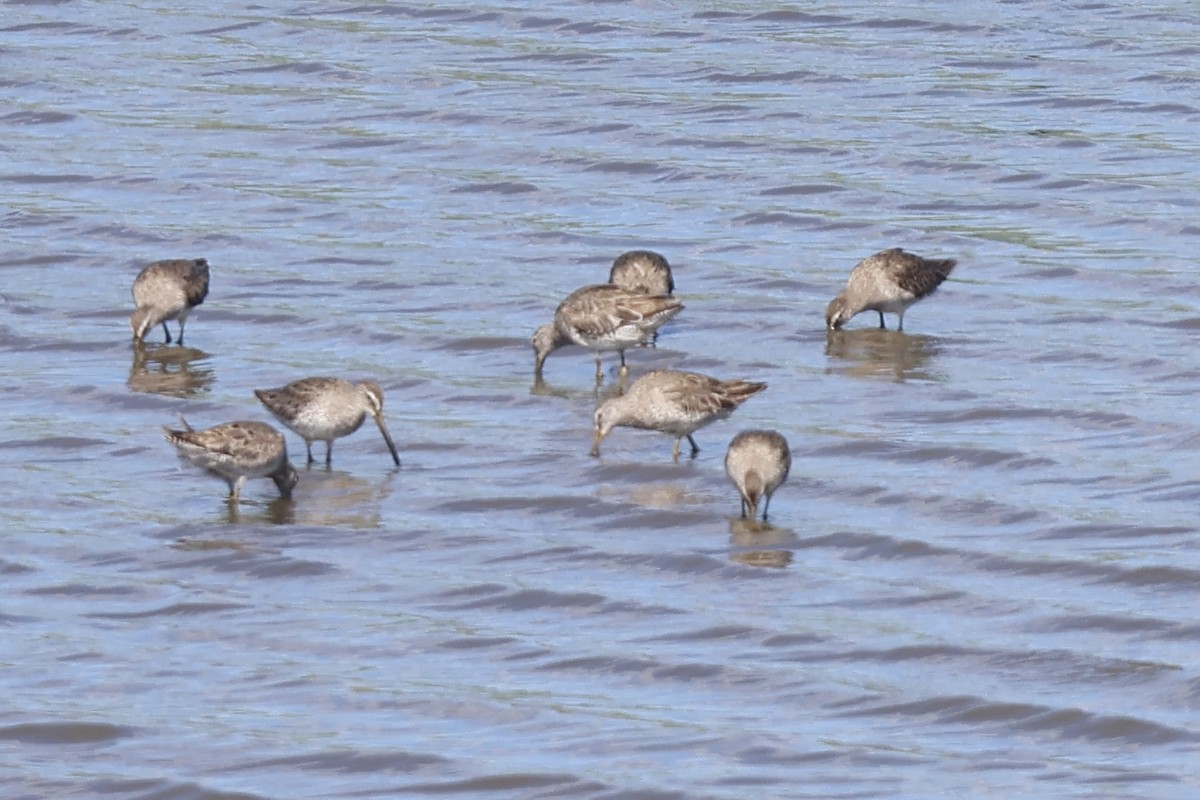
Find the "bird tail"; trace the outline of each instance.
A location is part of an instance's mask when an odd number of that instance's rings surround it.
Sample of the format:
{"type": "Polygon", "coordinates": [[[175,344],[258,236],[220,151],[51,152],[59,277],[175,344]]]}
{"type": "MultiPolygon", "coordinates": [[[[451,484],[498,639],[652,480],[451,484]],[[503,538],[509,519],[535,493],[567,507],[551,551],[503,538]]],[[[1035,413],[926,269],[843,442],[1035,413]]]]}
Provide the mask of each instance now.
{"type": "Polygon", "coordinates": [[[176,430],[164,425],[162,428],[164,432],[164,437],[173,444],[178,444],[186,440],[186,434],[193,432],[193,429],[183,416],[182,413],[178,413],[178,420],[182,430],[176,430]]]}
{"type": "Polygon", "coordinates": [[[925,262],[928,267],[938,273],[944,278],[947,278],[957,264],[957,260],[952,258],[945,259],[926,259],[925,262]]]}
{"type": "Polygon", "coordinates": [[[723,386],[725,396],[734,409],[754,395],[766,389],[768,384],[761,382],[751,382],[738,379],[725,382],[723,386]]]}

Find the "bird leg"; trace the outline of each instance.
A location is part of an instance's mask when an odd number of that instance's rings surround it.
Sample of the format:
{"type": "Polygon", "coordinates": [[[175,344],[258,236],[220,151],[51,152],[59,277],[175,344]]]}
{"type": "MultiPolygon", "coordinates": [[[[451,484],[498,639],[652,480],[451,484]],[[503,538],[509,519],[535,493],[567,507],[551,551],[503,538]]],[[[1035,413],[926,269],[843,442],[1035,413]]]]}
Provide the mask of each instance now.
{"type": "Polygon", "coordinates": [[[699,453],[700,449],[691,434],[687,434],[687,438],[692,448],[691,455],[694,458],[699,453]]]}
{"type": "Polygon", "coordinates": [[[315,460],[312,454],[311,447],[312,444],[311,441],[306,439],[307,463],[310,466],[315,460]]]}
{"type": "Polygon", "coordinates": [[[333,440],[331,439],[326,442],[327,446],[325,462],[327,468],[331,467],[332,442],[333,440]]]}
{"type": "Polygon", "coordinates": [[[884,315],[883,311],[878,311],[880,324],[879,327],[882,331],[886,329],[884,315]]]}
{"type": "Polygon", "coordinates": [[[681,437],[677,437],[674,442],[673,455],[673,462],[678,464],[679,452],[680,454],[681,437]]]}
{"type": "Polygon", "coordinates": [[[172,337],[168,327],[166,321],[162,321],[162,326],[164,330],[165,336],[165,344],[172,344],[172,337]]]}

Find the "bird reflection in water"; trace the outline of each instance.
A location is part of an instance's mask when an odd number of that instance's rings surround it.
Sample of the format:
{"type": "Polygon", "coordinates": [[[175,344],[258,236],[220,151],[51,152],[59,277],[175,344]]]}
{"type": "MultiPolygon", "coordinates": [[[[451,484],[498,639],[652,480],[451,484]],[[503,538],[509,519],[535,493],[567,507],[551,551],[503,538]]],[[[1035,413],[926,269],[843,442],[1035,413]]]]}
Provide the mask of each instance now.
{"type": "Polygon", "coordinates": [[[607,397],[618,396],[627,388],[627,379],[626,375],[621,375],[616,383],[605,383],[602,377],[597,379],[590,391],[573,387],[568,388],[557,384],[548,383],[540,376],[536,376],[533,384],[530,389],[530,394],[534,396],[555,397],[571,400],[588,400],[596,402],[607,397]]]}
{"type": "Polygon", "coordinates": [[[859,377],[889,377],[897,382],[913,379],[929,379],[933,377],[928,371],[929,363],[940,351],[941,345],[937,337],[907,334],[897,331],[874,329],[855,329],[851,330],[828,330],[826,338],[826,356],[846,362],[844,372],[859,377]]]}
{"type": "MultiPolygon", "coordinates": [[[[382,523],[381,508],[394,487],[389,475],[381,480],[366,480],[350,474],[321,467],[302,473],[303,498],[242,499],[240,504],[221,503],[222,522],[231,525],[287,525],[336,526],[349,529],[377,529],[382,523]]],[[[241,544],[225,537],[209,539],[188,537],[176,544],[186,549],[235,548],[241,544]]]]}
{"type": "Polygon", "coordinates": [[[297,522],[295,500],[281,497],[277,497],[269,501],[245,500],[240,503],[226,503],[226,524],[242,524],[267,523],[274,525],[293,525],[297,522]],[[245,513],[250,509],[253,513],[245,513]]]}
{"type": "Polygon", "coordinates": [[[381,479],[366,479],[344,472],[330,469],[324,465],[301,472],[302,498],[299,491],[291,500],[276,498],[269,500],[243,500],[241,509],[231,507],[226,509],[225,522],[231,524],[257,524],[328,526],[350,529],[375,529],[382,524],[382,507],[395,485],[391,478],[395,471],[388,469],[381,479]]]}
{"type": "Polygon", "coordinates": [[[251,552],[258,548],[245,541],[231,538],[195,538],[184,536],[169,544],[172,549],[185,552],[220,552],[227,551],[236,553],[251,552]]]}
{"type": "Polygon", "coordinates": [[[760,520],[733,518],[730,522],[730,559],[747,566],[760,567],[783,568],[791,564],[794,550],[798,542],[798,538],[794,531],[784,528],[779,528],[760,520]]]}
{"type": "Polygon", "coordinates": [[[343,471],[310,468],[304,475],[306,490],[303,497],[303,505],[295,521],[305,525],[334,526],[355,529],[378,528],[382,523],[382,507],[396,485],[392,479],[398,473],[392,468],[379,469],[377,477],[365,478],[343,471]]]}
{"type": "Polygon", "coordinates": [[[135,346],[127,386],[133,391],[177,397],[188,397],[210,388],[215,378],[213,367],[207,365],[209,354],[197,349],[183,346],[142,345],[135,346]]]}

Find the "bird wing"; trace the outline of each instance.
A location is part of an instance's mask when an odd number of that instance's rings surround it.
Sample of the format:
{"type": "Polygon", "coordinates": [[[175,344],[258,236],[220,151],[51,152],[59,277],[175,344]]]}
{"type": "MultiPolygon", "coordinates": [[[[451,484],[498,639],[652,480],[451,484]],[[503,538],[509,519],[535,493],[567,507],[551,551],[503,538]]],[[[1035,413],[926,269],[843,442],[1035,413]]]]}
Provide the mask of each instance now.
{"type": "Polygon", "coordinates": [[[738,402],[731,399],[722,381],[708,376],[694,373],[678,373],[676,379],[664,390],[689,416],[702,417],[736,408],[738,402]]]}
{"type": "Polygon", "coordinates": [[[339,382],[336,378],[316,376],[296,380],[278,389],[256,390],[255,394],[266,407],[274,412],[291,412],[293,408],[306,406],[339,382]]]}
{"type": "Polygon", "coordinates": [[[229,456],[235,456],[244,451],[248,438],[245,431],[241,429],[238,423],[229,423],[205,430],[177,433],[177,438],[203,449],[211,453],[229,456]]]}
{"type": "Polygon", "coordinates": [[[211,455],[242,462],[260,459],[273,448],[272,436],[281,438],[277,431],[262,423],[237,421],[218,425],[208,429],[197,431],[173,432],[177,440],[201,449],[211,455]]]}
{"type": "Polygon", "coordinates": [[[906,252],[899,248],[895,248],[877,255],[886,258],[886,265],[900,288],[918,297],[923,297],[933,292],[949,275],[957,263],[955,259],[930,259],[906,252]]]}
{"type": "Polygon", "coordinates": [[[731,412],[752,396],[765,389],[767,384],[759,382],[750,382],[738,379],[725,381],[695,373],[678,373],[679,378],[665,390],[674,397],[676,402],[689,414],[698,415],[706,415],[724,412],[731,412]]]}
{"type": "Polygon", "coordinates": [[[644,329],[652,328],[666,312],[682,309],[680,301],[668,296],[650,296],[638,294],[607,284],[600,284],[579,290],[564,301],[559,308],[560,318],[565,319],[569,325],[585,336],[596,337],[610,335],[619,329],[628,326],[644,329]]]}

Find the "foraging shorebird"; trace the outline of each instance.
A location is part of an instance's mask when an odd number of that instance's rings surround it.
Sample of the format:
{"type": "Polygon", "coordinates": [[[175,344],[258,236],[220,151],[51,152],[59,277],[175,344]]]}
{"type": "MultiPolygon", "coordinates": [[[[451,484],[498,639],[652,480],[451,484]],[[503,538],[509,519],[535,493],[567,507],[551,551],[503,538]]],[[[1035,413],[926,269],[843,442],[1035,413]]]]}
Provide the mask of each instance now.
{"type": "Polygon", "coordinates": [[[283,435],[266,423],[254,421],[238,421],[221,424],[204,430],[193,430],[181,416],[182,431],[164,426],[165,438],[178,449],[181,454],[196,465],[223,478],[229,485],[229,503],[239,502],[240,491],[247,478],[265,476],[273,479],[282,498],[289,499],[299,477],[288,460],[286,445],[283,435]]]}
{"type": "Polygon", "coordinates": [[[744,430],[736,435],[730,443],[725,460],[726,472],[741,496],[741,517],[755,519],[759,502],[763,501],[762,520],[766,521],[771,495],[786,481],[791,465],[791,455],[787,440],[783,435],[773,430],[744,430]]]}
{"type": "Polygon", "coordinates": [[[133,284],[132,293],[136,308],[129,321],[135,344],[141,344],[150,329],[161,323],[168,343],[173,341],[166,321],[174,319],[179,321],[178,343],[182,345],[186,319],[191,310],[203,302],[209,291],[210,270],[206,258],[165,260],[151,263],[140,272],[133,284]]]}
{"type": "Polygon", "coordinates": [[[701,374],[668,370],[657,370],[640,377],[622,395],[603,401],[594,413],[594,442],[591,455],[598,456],[600,443],[614,427],[621,426],[661,431],[675,437],[672,460],[678,461],[681,442],[685,436],[691,445],[693,458],[700,450],[692,435],[696,430],[728,416],[749,398],[767,387],[765,383],[718,379],[701,374]]]}
{"type": "Polygon", "coordinates": [[[538,328],[531,339],[535,355],[535,376],[540,380],[545,359],[552,352],[562,346],[573,343],[595,351],[597,382],[602,376],[600,352],[616,350],[620,353],[622,378],[626,373],[625,352],[627,348],[647,344],[659,327],[683,310],[683,303],[669,296],[640,294],[609,284],[596,284],[577,289],[559,304],[553,321],[538,328]]]}
{"type": "Polygon", "coordinates": [[[906,252],[899,247],[879,252],[860,261],[850,273],[846,289],[829,303],[826,312],[827,328],[831,330],[840,328],[860,311],[873,310],[879,313],[880,329],[886,328],[883,313],[896,313],[899,319],[898,330],[903,330],[903,317],[906,309],[914,303],[932,294],[948,276],[957,263],[955,259],[929,259],[906,252]]]}
{"type": "Polygon", "coordinates": [[[669,295],[673,293],[675,286],[670,266],[666,258],[657,252],[646,250],[633,250],[622,254],[616,258],[610,270],[609,283],[634,292],[651,295],[669,295]]]}
{"type": "Polygon", "coordinates": [[[333,440],[350,434],[359,429],[368,414],[375,420],[396,465],[400,466],[400,459],[383,417],[383,391],[376,382],[367,379],[355,384],[340,378],[326,377],[310,377],[295,381],[277,389],[255,390],[254,394],[277,419],[305,439],[309,465],[314,461],[311,449],[314,439],[326,442],[326,465],[330,466],[333,440]]]}

